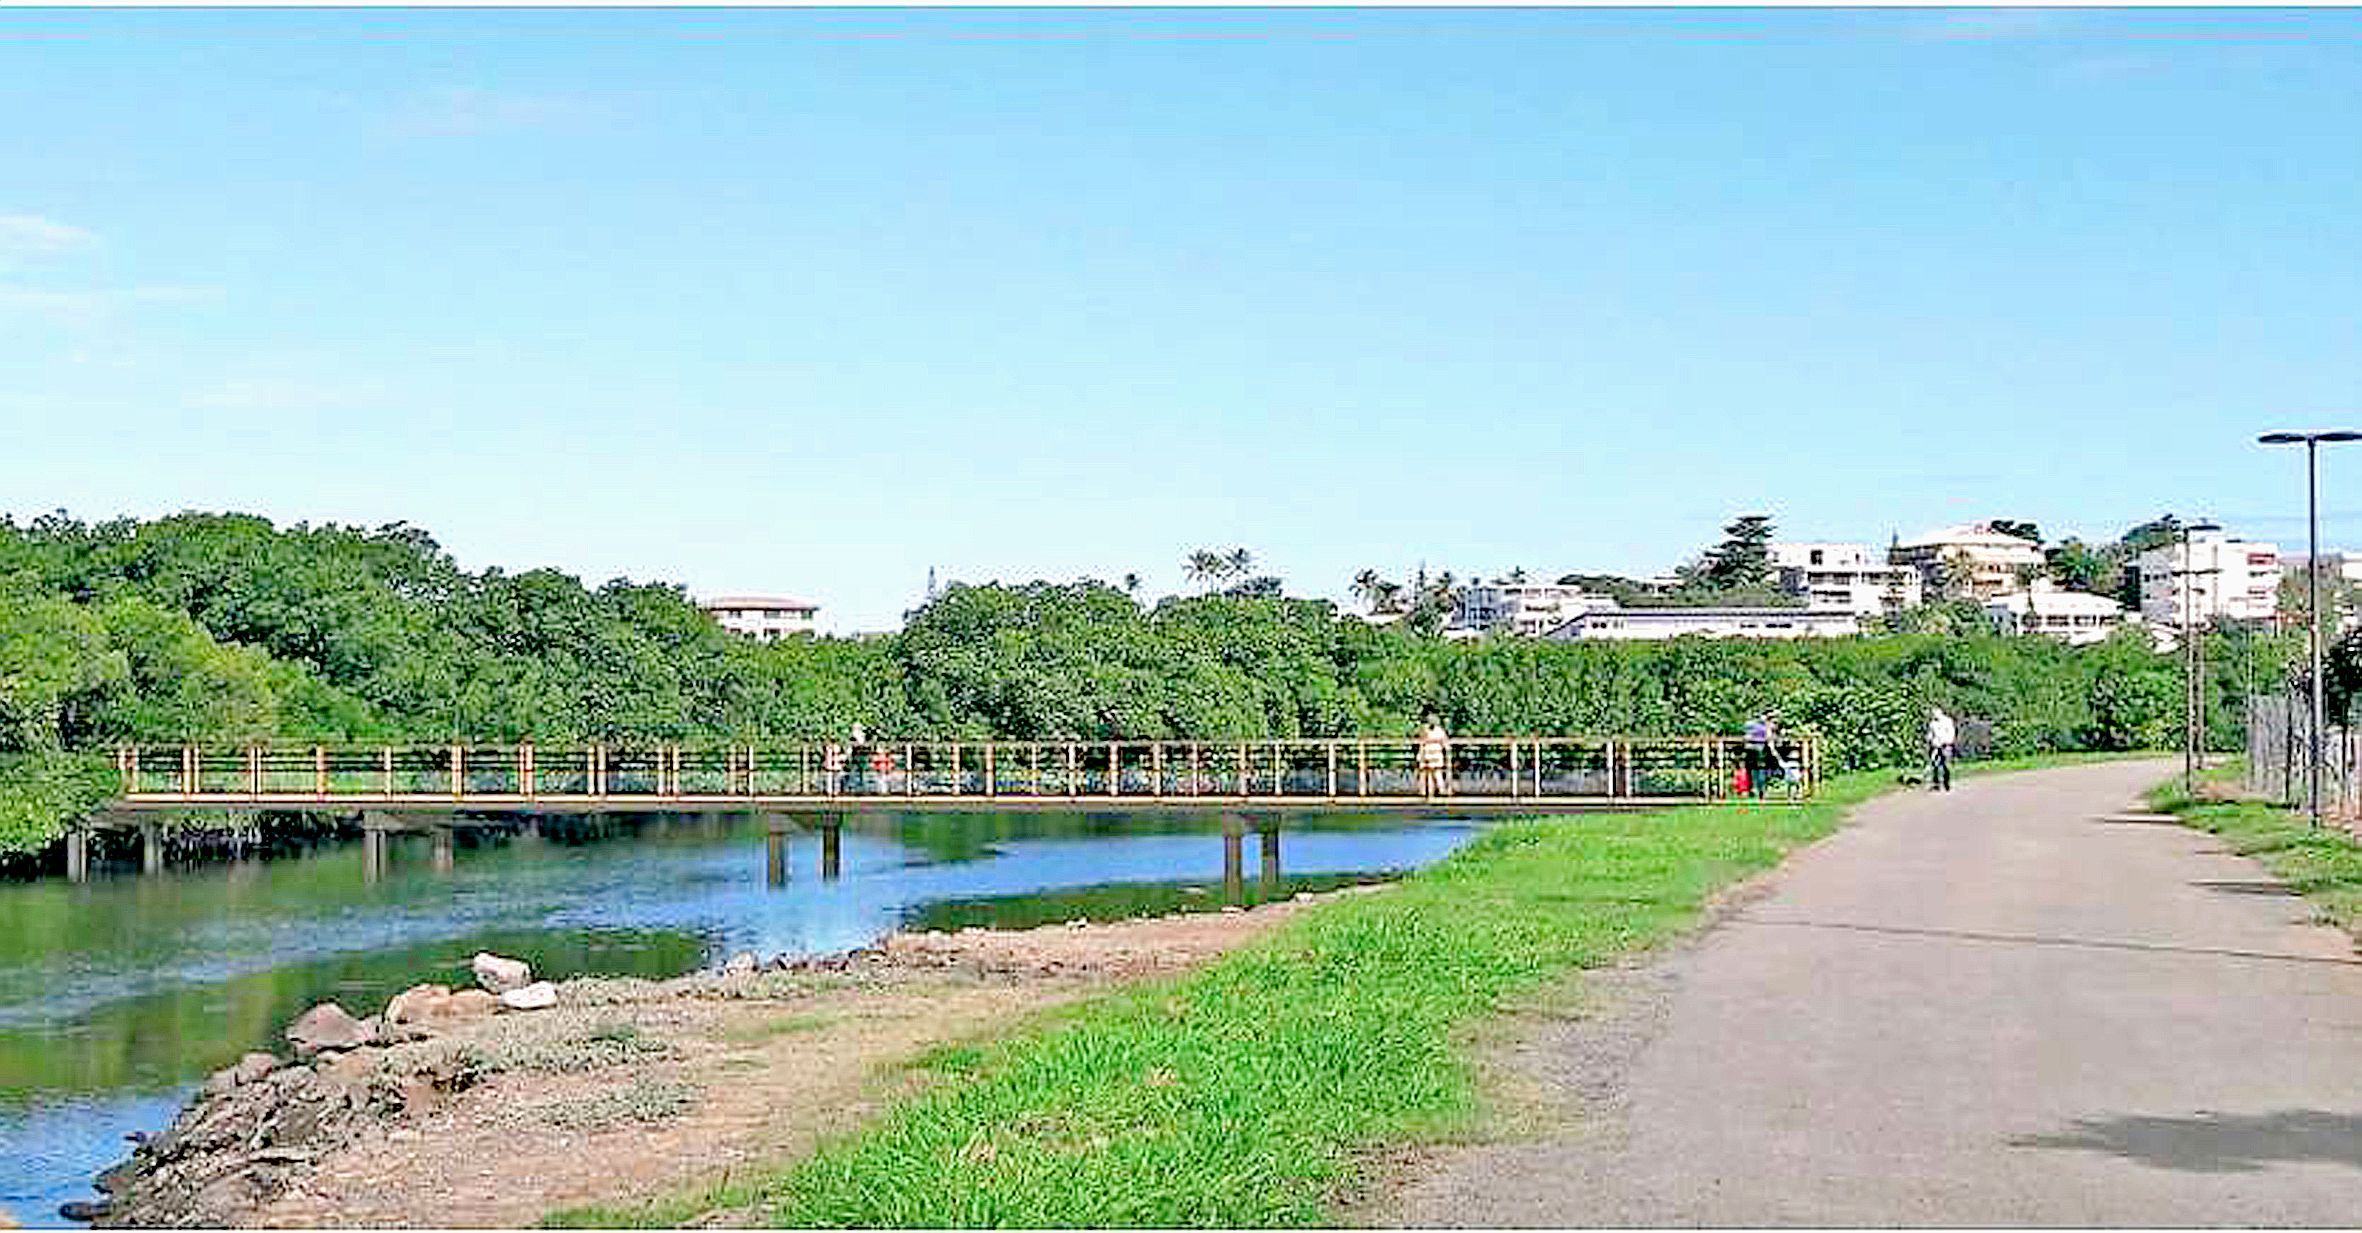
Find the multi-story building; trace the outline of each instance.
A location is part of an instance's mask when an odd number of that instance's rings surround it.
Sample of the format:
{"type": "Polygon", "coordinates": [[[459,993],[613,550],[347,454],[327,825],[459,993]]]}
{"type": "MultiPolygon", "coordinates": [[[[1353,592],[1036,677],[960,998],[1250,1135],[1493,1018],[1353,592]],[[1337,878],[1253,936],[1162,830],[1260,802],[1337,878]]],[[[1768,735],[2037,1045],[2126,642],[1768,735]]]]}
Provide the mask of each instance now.
{"type": "Polygon", "coordinates": [[[1983,607],[1998,629],[2005,634],[2036,634],[2056,638],[2076,646],[2103,640],[2128,620],[2122,604],[2113,598],[2058,588],[2047,578],[2037,578],[2027,589],[1988,600],[1983,607]]]}
{"type": "Polygon", "coordinates": [[[1792,608],[1625,608],[1596,610],[1578,615],[1550,631],[1546,637],[1556,641],[1661,640],[1691,635],[1715,638],[1751,638],[1774,639],[1847,636],[1861,633],[1859,618],[1853,613],[1792,608]]]}
{"type": "Polygon", "coordinates": [[[1450,629],[1540,637],[1582,613],[1618,606],[1614,598],[1569,585],[1546,583],[1480,583],[1465,587],[1460,594],[1450,629]]]}
{"type": "Polygon", "coordinates": [[[815,620],[819,605],[793,598],[754,596],[722,596],[703,601],[698,605],[716,620],[725,630],[764,641],[773,641],[792,635],[809,635],[816,632],[815,620]]]}
{"type": "Polygon", "coordinates": [[[1890,563],[1914,567],[1921,573],[1927,592],[1934,594],[1954,593],[1981,602],[2026,590],[2022,576],[2043,566],[2045,557],[2039,543],[1993,530],[1991,523],[1970,523],[1938,530],[1895,545],[1889,552],[1890,563]],[[1965,575],[1956,580],[1946,577],[1957,569],[1965,575]]]}
{"type": "Polygon", "coordinates": [[[2267,622],[2276,617],[2283,566],[2274,544],[2241,540],[2218,530],[2191,533],[2187,546],[2179,539],[2141,554],[2138,561],[2142,618],[2156,625],[2178,629],[2187,621],[2208,626],[2224,621],[2267,622]]]}
{"type": "MultiPolygon", "coordinates": [[[[2342,633],[2356,626],[2358,615],[2353,597],[2362,589],[2362,554],[2351,552],[2326,552],[2321,555],[2321,570],[2318,581],[2326,608],[2334,617],[2336,629],[2342,633]]],[[[2282,577],[2293,606],[2278,614],[2276,620],[2295,621],[2302,628],[2305,599],[2307,557],[2289,555],[2281,560],[2282,577]]]]}
{"type": "Polygon", "coordinates": [[[1925,592],[1921,571],[1909,565],[1888,563],[1884,553],[1862,544],[1830,543],[1776,543],[1769,546],[1769,557],[1782,591],[1805,600],[1809,608],[1818,611],[1847,611],[1861,617],[1881,617],[1922,604],[1925,592]]]}

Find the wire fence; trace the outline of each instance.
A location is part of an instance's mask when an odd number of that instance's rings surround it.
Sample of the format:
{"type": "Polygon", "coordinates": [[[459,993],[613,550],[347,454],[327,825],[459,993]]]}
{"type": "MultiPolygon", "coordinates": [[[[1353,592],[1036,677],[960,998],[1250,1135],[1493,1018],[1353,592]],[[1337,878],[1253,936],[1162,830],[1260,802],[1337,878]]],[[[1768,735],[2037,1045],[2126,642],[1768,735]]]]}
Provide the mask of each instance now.
{"type": "MultiPolygon", "coordinates": [[[[2310,699],[2297,694],[2251,696],[2247,701],[2247,789],[2292,807],[2306,805],[2310,799],[2309,750],[2311,735],[2310,699]]],[[[2362,802],[2362,731],[2327,723],[2323,727],[2321,797],[2323,811],[2349,817],[2362,802]]]]}

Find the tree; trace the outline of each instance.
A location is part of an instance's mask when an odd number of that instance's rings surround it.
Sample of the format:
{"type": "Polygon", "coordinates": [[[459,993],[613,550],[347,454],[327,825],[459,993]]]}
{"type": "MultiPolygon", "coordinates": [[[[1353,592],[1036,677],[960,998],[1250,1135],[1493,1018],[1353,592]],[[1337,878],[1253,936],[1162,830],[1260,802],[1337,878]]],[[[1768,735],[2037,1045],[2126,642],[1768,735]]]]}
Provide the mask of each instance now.
{"type": "Polygon", "coordinates": [[[1199,549],[1192,552],[1185,558],[1184,572],[1189,581],[1206,587],[1227,576],[1229,569],[1228,561],[1220,554],[1208,549],[1199,549]]]}
{"type": "Polygon", "coordinates": [[[2122,578],[2122,557],[2117,545],[2090,546],[2077,538],[2071,537],[2046,552],[2045,568],[2050,578],[2061,588],[2110,596],[2120,590],[2122,578]]]}
{"type": "Polygon", "coordinates": [[[1774,580],[1769,558],[1769,546],[1774,534],[1773,521],[1766,515],[1740,515],[1725,527],[1723,541],[1704,555],[1695,576],[1705,589],[1716,591],[1769,588],[1774,580]]]}
{"type": "Polygon", "coordinates": [[[1994,519],[1988,524],[1995,533],[2029,541],[2038,545],[2044,541],[2035,522],[2004,519],[1994,519]]]}

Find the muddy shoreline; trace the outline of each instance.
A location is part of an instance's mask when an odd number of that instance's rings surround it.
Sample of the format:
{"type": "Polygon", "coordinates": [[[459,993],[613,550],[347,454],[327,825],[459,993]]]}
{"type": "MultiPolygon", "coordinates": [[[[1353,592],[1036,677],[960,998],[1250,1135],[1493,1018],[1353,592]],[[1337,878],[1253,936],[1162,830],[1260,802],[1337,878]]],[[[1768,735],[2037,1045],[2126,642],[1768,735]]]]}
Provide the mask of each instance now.
{"type": "MultiPolygon", "coordinates": [[[[1119,983],[1182,972],[1258,936],[1323,894],[1253,908],[1021,930],[900,933],[845,955],[765,961],[742,955],[725,968],[662,981],[584,977],[557,983],[553,1007],[492,1011],[478,995],[355,1022],[354,1043],[301,1057],[254,1055],[212,1077],[171,1126],[101,1177],[98,1227],[520,1227],[562,1206],[632,1203],[722,1180],[734,1170],[792,1159],[861,1122],[925,1081],[908,1063],[935,1046],[997,1035],[1035,1013],[1119,983]]],[[[763,1212],[713,1211],[700,1224],[762,1223],[763,1212]]]]}

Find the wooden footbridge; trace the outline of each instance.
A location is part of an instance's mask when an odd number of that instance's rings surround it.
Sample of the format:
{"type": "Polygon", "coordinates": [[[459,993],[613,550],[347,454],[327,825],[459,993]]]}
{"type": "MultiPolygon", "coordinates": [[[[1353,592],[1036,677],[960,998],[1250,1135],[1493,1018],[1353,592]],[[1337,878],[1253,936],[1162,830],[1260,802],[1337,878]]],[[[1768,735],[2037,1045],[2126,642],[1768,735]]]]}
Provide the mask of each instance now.
{"type": "MultiPolygon", "coordinates": [[[[742,743],[693,745],[127,746],[116,751],[121,793],[93,825],[141,830],[149,869],[162,863],[153,820],[162,813],[191,810],[360,812],[366,836],[409,829],[436,832],[438,864],[448,861],[449,830],[467,816],[746,812],[816,819],[832,839],[830,820],[850,812],[975,810],[1192,811],[1238,815],[1344,810],[1470,814],[1630,808],[1733,800],[1745,743],[1732,737],[1456,737],[1446,742],[1441,780],[1421,782],[1417,739],[1308,739],[1241,741],[742,743]]],[[[1819,779],[1818,745],[1807,739],[1779,742],[1786,775],[1770,799],[1793,801],[1811,796],[1819,779]]],[[[87,876],[87,834],[68,838],[68,874],[87,876]]]]}

